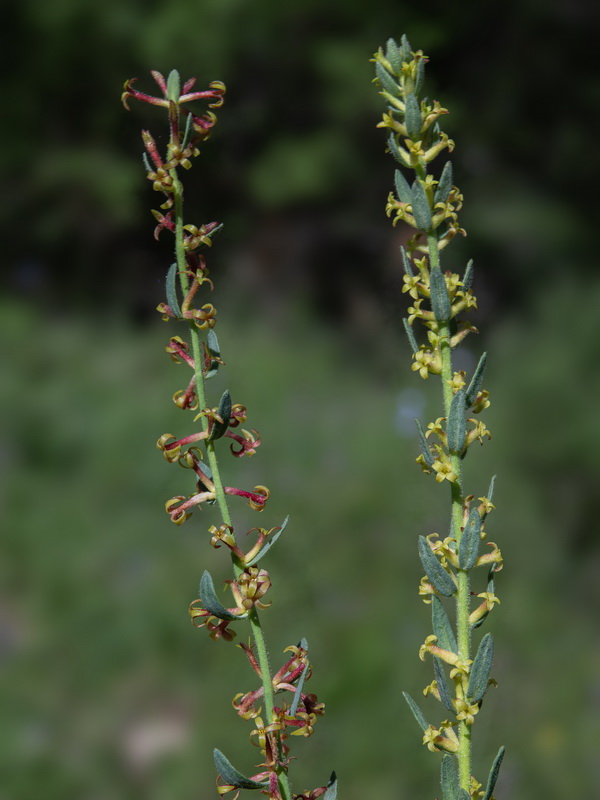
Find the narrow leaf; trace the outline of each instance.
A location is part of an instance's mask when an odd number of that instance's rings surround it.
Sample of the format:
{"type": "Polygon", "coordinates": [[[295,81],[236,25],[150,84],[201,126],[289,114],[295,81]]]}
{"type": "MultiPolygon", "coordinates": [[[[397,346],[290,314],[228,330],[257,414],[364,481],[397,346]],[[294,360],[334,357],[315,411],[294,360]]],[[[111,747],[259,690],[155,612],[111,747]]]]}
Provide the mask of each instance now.
{"type": "Polygon", "coordinates": [[[441,648],[454,653],[458,651],[456,639],[447,614],[442,602],[437,596],[432,597],[432,626],[434,635],[437,637],[437,643],[441,648]]]}
{"type": "Polygon", "coordinates": [[[204,571],[200,581],[199,593],[202,604],[209,613],[218,618],[224,620],[234,620],[246,618],[247,613],[237,615],[232,613],[220,603],[217,597],[211,575],[208,571],[204,571]]]}
{"type": "Polygon", "coordinates": [[[412,210],[416,225],[419,229],[427,233],[431,232],[432,221],[431,211],[424,187],[420,180],[416,179],[413,184],[411,189],[412,203],[412,210]]]}
{"type": "Polygon", "coordinates": [[[428,578],[438,592],[445,596],[450,596],[454,594],[456,590],[456,585],[453,579],[441,564],[437,557],[433,553],[427,541],[424,536],[419,536],[419,554],[422,565],[428,578]]]}
{"type": "Polygon", "coordinates": [[[468,262],[463,278],[463,290],[466,292],[472,288],[474,273],[473,261],[472,259],[468,262]]]}
{"type": "Polygon", "coordinates": [[[405,111],[405,123],[408,135],[412,139],[416,141],[420,138],[422,124],[422,120],[420,106],[418,101],[414,94],[410,93],[406,98],[405,111]]]}
{"type": "Polygon", "coordinates": [[[495,485],[496,476],[494,475],[491,480],[486,497],[487,497],[487,499],[491,501],[493,497],[495,485]]]}
{"type": "Polygon", "coordinates": [[[416,703],[408,693],[403,691],[403,695],[421,729],[424,731],[429,727],[429,724],[425,718],[419,707],[416,703]]]}
{"type": "Polygon", "coordinates": [[[430,470],[433,466],[434,460],[426,440],[421,423],[417,418],[415,421],[416,423],[419,437],[419,441],[422,455],[426,465],[430,470]]]}
{"type": "MultiPolygon", "coordinates": [[[[408,255],[404,247],[402,245],[400,248],[404,268],[406,273],[409,277],[413,277],[414,275],[408,255]]],[[[412,196],[411,199],[412,201],[412,196]]]]}
{"type": "Polygon", "coordinates": [[[451,161],[447,161],[442,171],[434,197],[434,203],[446,203],[447,200],[452,187],[453,176],[452,165],[451,161]]]}
{"type": "Polygon", "coordinates": [[[261,560],[264,556],[274,545],[282,534],[289,520],[289,516],[287,516],[277,532],[268,538],[257,554],[253,557],[251,561],[247,562],[247,566],[253,566],[261,560]]]}
{"type": "Polygon", "coordinates": [[[301,694],[308,671],[310,666],[308,662],[307,663],[299,678],[295,691],[294,698],[289,712],[290,716],[295,716],[301,699],[301,694]]]}
{"type": "Polygon", "coordinates": [[[474,402],[481,388],[485,371],[487,359],[487,353],[484,351],[480,359],[466,391],[466,401],[467,407],[470,407],[474,402]]]}
{"type": "Polygon", "coordinates": [[[229,391],[226,389],[222,396],[216,413],[221,417],[222,421],[214,420],[210,435],[207,439],[208,442],[214,441],[222,437],[225,433],[228,427],[231,416],[232,405],[231,398],[229,391]]]}
{"type": "Polygon", "coordinates": [[[183,150],[187,146],[192,128],[192,114],[188,114],[186,118],[186,122],[181,146],[183,150]]]}
{"type": "Polygon", "coordinates": [[[395,73],[400,73],[402,66],[402,56],[397,44],[394,39],[390,38],[387,42],[386,47],[386,58],[390,63],[395,73]]]}
{"type": "Polygon", "coordinates": [[[493,660],[494,648],[493,638],[491,633],[487,633],[481,640],[478,650],[472,665],[469,680],[467,694],[468,699],[472,702],[477,703],[482,699],[487,689],[493,660]]]}
{"type": "Polygon", "coordinates": [[[415,79],[414,91],[416,95],[419,95],[422,89],[424,81],[425,67],[426,62],[424,58],[420,58],[417,65],[417,73],[415,79]]]}
{"type": "Polygon", "coordinates": [[[217,336],[213,329],[210,329],[207,336],[207,344],[210,354],[216,357],[220,357],[220,348],[217,336]]]}
{"type": "Polygon", "coordinates": [[[444,671],[440,659],[434,656],[433,660],[434,672],[437,683],[438,690],[440,694],[440,700],[442,704],[450,713],[455,714],[457,710],[453,707],[451,696],[449,692],[444,671]]]}
{"type": "MultiPolygon", "coordinates": [[[[394,157],[401,165],[405,167],[407,166],[402,156],[395,138],[394,134],[390,133],[387,144],[388,144],[388,148],[394,157]]],[[[412,194],[411,196],[411,202],[412,200],[412,194]]]]}
{"type": "Polygon", "coordinates": [[[480,536],[482,521],[477,506],[471,510],[461,538],[458,551],[459,563],[460,568],[467,571],[473,567],[478,557],[481,538],[480,536]]]}
{"type": "Polygon", "coordinates": [[[178,103],[181,91],[180,86],[180,77],[178,71],[174,69],[169,74],[167,80],[167,99],[176,103],[178,103]]]}
{"type": "Polygon", "coordinates": [[[177,296],[176,284],[177,270],[177,264],[173,263],[169,269],[166,278],[166,287],[165,285],[167,302],[173,313],[176,317],[181,317],[182,315],[177,296]]]}
{"type": "Polygon", "coordinates": [[[450,453],[461,454],[464,445],[466,434],[466,414],[465,389],[460,389],[454,396],[451,402],[446,428],[448,449],[450,453]]]}
{"type": "Polygon", "coordinates": [[[412,351],[415,355],[418,351],[418,346],[414,335],[413,330],[409,323],[407,318],[403,318],[403,323],[406,334],[412,351]]]}
{"type": "Polygon", "coordinates": [[[411,188],[400,170],[395,170],[395,186],[398,199],[403,203],[412,204],[412,199],[411,188]]]}
{"type": "Polygon", "coordinates": [[[431,306],[437,322],[445,322],[449,320],[451,315],[451,306],[445,277],[437,266],[430,270],[430,284],[431,306]]]}
{"type": "Polygon", "coordinates": [[[458,768],[456,758],[446,753],[442,758],[441,769],[441,786],[443,794],[443,800],[459,800],[460,786],[458,768]]]}
{"type": "Polygon", "coordinates": [[[253,790],[258,789],[263,789],[268,785],[268,781],[256,781],[243,775],[233,766],[221,751],[215,748],[213,752],[214,761],[217,771],[223,779],[224,784],[235,786],[236,788],[253,790]]]}
{"type": "Polygon", "coordinates": [[[412,49],[409,41],[406,36],[407,35],[402,35],[401,40],[402,58],[404,62],[408,62],[412,60],[412,49]]]}
{"type": "Polygon", "coordinates": [[[144,151],[142,154],[143,163],[147,173],[152,171],[152,167],[149,160],[146,152],[144,151]]]}
{"type": "Polygon", "coordinates": [[[401,97],[401,89],[393,78],[378,60],[375,65],[376,74],[384,91],[386,91],[394,97],[401,97]]]}
{"type": "Polygon", "coordinates": [[[486,788],[483,800],[491,800],[492,794],[496,784],[501,764],[505,754],[505,747],[502,745],[494,761],[490,771],[486,788]]]}
{"type": "Polygon", "coordinates": [[[461,788],[459,791],[458,800],[471,800],[471,796],[469,792],[466,790],[461,788]]]}
{"type": "Polygon", "coordinates": [[[329,782],[328,782],[326,791],[322,797],[322,800],[336,800],[337,796],[337,776],[334,770],[331,774],[329,782]]]}

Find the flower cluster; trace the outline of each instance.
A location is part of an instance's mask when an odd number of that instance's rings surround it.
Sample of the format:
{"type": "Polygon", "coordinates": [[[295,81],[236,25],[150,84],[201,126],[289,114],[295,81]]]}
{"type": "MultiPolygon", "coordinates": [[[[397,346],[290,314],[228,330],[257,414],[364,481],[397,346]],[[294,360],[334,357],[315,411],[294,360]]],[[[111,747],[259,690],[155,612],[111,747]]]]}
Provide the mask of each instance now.
{"type": "Polygon", "coordinates": [[[289,757],[288,736],[311,736],[317,718],[324,713],[324,704],[303,688],[313,672],[308,661],[306,640],[286,649],[293,654],[276,673],[271,674],[260,616],[271,604],[266,597],[271,586],[270,574],[259,563],[280,537],[288,522],[272,529],[254,528],[247,532],[257,534],[247,551],[237,543],[228,502],[230,497],[244,498],[252,510],[262,512],[271,492],[262,484],[250,489],[224,485],[217,456],[221,441],[229,440],[228,451],[237,458],[254,455],[262,442],[257,430],[243,428],[248,413],[243,403],[234,403],[226,390],[215,407],[207,403],[206,384],[224,364],[216,334],[217,310],[202,294],[214,288],[202,249],[210,247],[220,225],[216,221],[198,225],[183,220],[183,189],[179,170],[189,170],[199,151],[198,145],[208,137],[217,119],[212,110],[198,116],[186,104],[208,100],[210,110],[223,104],[225,85],[214,81],[206,91],[192,91],[196,79],[187,80],[181,89],[178,72],[172,71],[166,80],[158,71],[152,74],[162,94],[154,97],[134,89],[135,78],[126,82],[122,98],[126,109],[131,98],[164,108],[167,112],[169,139],[163,156],[149,131],[142,131],[147,178],[165,198],[159,209],[151,210],[156,222],[155,239],[165,230],[174,235],[175,260],[167,272],[164,301],[157,308],[164,320],[179,322],[187,332],[185,336],[171,335],[165,350],[175,363],[185,365],[192,371],[184,385],[173,394],[173,401],[180,410],[194,412],[192,432],[178,437],[168,432],[160,436],[156,445],[168,463],[177,464],[194,474],[193,491],[167,499],[165,506],[172,522],[180,526],[206,505],[215,508],[220,517],[219,525],[209,525],[212,547],[229,549],[234,577],[224,582],[233,599],[228,607],[218,599],[212,576],[206,570],[200,579],[199,598],[191,603],[189,611],[194,626],[206,628],[211,638],[232,641],[236,635],[232,625],[243,620],[250,626],[253,645],[240,644],[260,682],[258,689],[236,695],[233,704],[239,716],[254,723],[250,738],[262,755],[259,772],[250,778],[239,773],[219,750],[215,750],[218,794],[247,789],[258,791],[273,800],[335,800],[336,785],[335,775],[326,786],[292,796],[288,775],[289,757]],[[275,704],[274,696],[288,692],[292,700],[275,704]]]}
{"type": "Polygon", "coordinates": [[[425,472],[434,476],[436,483],[450,485],[452,522],[449,535],[442,540],[437,533],[419,537],[419,555],[425,573],[418,592],[432,608],[432,631],[420,649],[420,659],[432,658],[435,679],[422,692],[436,699],[450,716],[437,726],[429,724],[416,702],[405,692],[405,698],[423,732],[423,742],[430,750],[444,752],[441,768],[443,797],[491,799],[504,749],[496,756],[485,791],[471,774],[471,730],[489,685],[496,685],[490,676],[494,647],[491,633],[483,636],[474,655],[471,649],[472,632],[481,625],[498,602],[493,579],[502,566],[502,555],[495,542],[488,542],[484,522],[492,509],[493,479],[485,496],[475,506],[474,497],[463,492],[462,463],[471,445],[492,438],[488,428],[477,416],[490,406],[489,393],[482,386],[487,357],[483,354],[469,381],[465,372],[453,369],[453,352],[476,328],[462,316],[478,306],[473,290],[473,265],[470,261],[462,275],[441,267],[440,254],[457,234],[466,235],[458,220],[464,197],[454,184],[450,160],[436,173],[428,172],[431,163],[444,151],[452,152],[455,143],[440,129],[440,118],[449,112],[438,103],[421,97],[427,58],[403,37],[399,45],[392,39],[374,55],[377,85],[388,106],[378,127],[388,129],[388,149],[402,168],[413,172],[412,184],[398,168],[395,174],[395,192],[390,193],[385,210],[395,225],[401,221],[414,230],[401,254],[404,268],[403,290],[411,300],[404,326],[412,353],[412,369],[424,380],[435,374],[441,378],[444,412],[424,428],[417,422],[420,451],[417,461],[425,472]],[[480,592],[471,591],[471,572],[482,567],[487,571],[487,581],[480,592]],[[453,597],[456,610],[454,627],[444,602],[453,597]],[[425,341],[418,342],[414,323],[421,323],[425,341]],[[473,597],[481,601],[472,608],[473,597]]]}

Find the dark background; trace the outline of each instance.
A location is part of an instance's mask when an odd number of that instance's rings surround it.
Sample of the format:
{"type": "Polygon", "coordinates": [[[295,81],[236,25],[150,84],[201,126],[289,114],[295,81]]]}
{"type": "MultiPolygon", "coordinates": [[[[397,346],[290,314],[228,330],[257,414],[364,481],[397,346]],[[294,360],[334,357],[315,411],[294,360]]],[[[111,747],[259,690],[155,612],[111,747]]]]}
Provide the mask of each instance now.
{"type": "MultiPolygon", "coordinates": [[[[285,646],[307,636],[316,668],[310,686],[328,706],[312,740],[295,741],[294,790],[320,785],[335,767],[345,799],[435,797],[438,759],[421,746],[419,731],[400,698],[402,688],[417,696],[432,676],[416,654],[429,629],[428,610],[417,598],[416,536],[446,528],[447,495],[415,467],[412,418],[439,416],[438,385],[412,374],[400,322],[405,304],[397,246],[406,232],[392,229],[383,211],[395,168],[376,125],[382,110],[368,58],[390,36],[405,34],[430,56],[427,92],[451,110],[443,125],[455,140],[455,179],[466,197],[461,219],[469,237],[446,250],[445,266],[461,272],[468,258],[475,258],[479,337],[467,342],[462,357],[470,369],[483,348],[488,350],[491,443],[469,454],[467,479],[478,496],[497,472],[497,508],[488,526],[508,562],[497,583],[502,603],[485,628],[496,636],[498,689],[489,696],[475,729],[475,767],[482,781],[500,743],[508,745],[497,798],[595,796],[599,775],[598,480],[598,202],[599,11],[590,1],[441,3],[208,0],[157,2],[30,0],[3,9],[2,242],[2,426],[0,499],[4,509],[0,602],[1,714],[0,799],[137,800],[216,797],[211,752],[218,745],[247,773],[258,757],[229,702],[253,685],[241,652],[190,627],[186,612],[203,568],[227,578],[226,558],[209,547],[206,527],[219,520],[209,509],[177,530],[162,511],[164,499],[190,490],[187,474],[161,460],[153,444],[163,431],[186,432],[186,424],[169,399],[182,377],[162,354],[168,328],[156,320],[171,243],[153,241],[150,208],[158,206],[141,166],[141,126],[161,135],[161,111],[132,101],[129,115],[118,102],[124,80],[137,75],[140,90],[154,91],[149,69],[226,82],[229,91],[215,131],[187,179],[188,221],[223,220],[226,226],[209,255],[226,371],[213,388],[214,402],[227,385],[265,441],[253,461],[222,465],[232,485],[268,484],[273,495],[262,517],[235,506],[239,527],[292,521],[267,564],[273,578],[273,609],[265,614],[273,664],[285,646]]],[[[433,701],[422,701],[433,722],[439,718],[433,701]]]]}

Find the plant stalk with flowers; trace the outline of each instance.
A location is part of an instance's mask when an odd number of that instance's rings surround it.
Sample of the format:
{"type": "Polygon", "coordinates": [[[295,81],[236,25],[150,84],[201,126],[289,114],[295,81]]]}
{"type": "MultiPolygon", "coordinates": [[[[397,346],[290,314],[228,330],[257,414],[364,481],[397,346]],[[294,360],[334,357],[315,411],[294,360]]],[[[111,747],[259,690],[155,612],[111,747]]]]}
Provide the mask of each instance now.
{"type": "Polygon", "coordinates": [[[164,229],[174,235],[175,260],[166,274],[166,301],[157,306],[164,320],[179,323],[183,336],[171,335],[166,350],[173,360],[191,369],[186,385],[172,396],[177,408],[194,413],[195,431],[179,438],[169,433],[161,436],[156,444],[167,461],[192,471],[195,487],[191,494],[179,495],[168,500],[165,508],[173,523],[180,525],[205,506],[215,508],[218,522],[208,527],[213,548],[223,547],[230,552],[233,576],[224,582],[234,601],[228,607],[219,600],[211,574],[206,570],[200,579],[199,598],[189,605],[193,625],[205,628],[213,640],[232,641],[236,634],[232,627],[244,621],[249,624],[252,644],[239,644],[259,682],[254,689],[236,694],[232,704],[240,717],[251,722],[250,741],[260,749],[259,771],[248,778],[237,770],[220,750],[214,749],[218,795],[245,789],[260,792],[272,800],[336,800],[337,785],[334,773],[326,786],[292,795],[288,772],[290,761],[289,736],[310,736],[318,718],[325,712],[316,695],[305,691],[305,684],[312,674],[306,639],[286,648],[283,662],[275,672],[271,671],[260,613],[271,605],[265,598],[271,585],[269,573],[259,563],[284,532],[287,522],[270,529],[255,527],[248,531],[254,541],[247,549],[242,546],[229,507],[229,498],[245,498],[253,511],[263,511],[270,491],[262,485],[247,490],[223,484],[217,452],[228,438],[230,454],[239,458],[253,455],[261,442],[258,432],[239,427],[246,422],[246,407],[234,402],[226,390],[215,407],[209,405],[205,385],[224,364],[215,330],[217,311],[211,302],[203,302],[202,294],[213,287],[201,248],[209,248],[220,226],[216,221],[198,226],[184,221],[184,193],[180,170],[189,170],[199,153],[199,144],[208,138],[217,119],[212,110],[198,116],[186,106],[194,101],[207,101],[211,110],[222,106],[226,86],[214,81],[205,91],[194,91],[195,77],[181,85],[179,74],[173,70],[166,79],[157,71],[151,72],[162,93],[156,97],[134,89],[135,78],[125,83],[122,99],[126,109],[131,98],[164,108],[167,116],[168,144],[163,158],[150,131],[142,131],[147,178],[165,199],[158,210],[151,211],[157,222],[154,234],[157,239],[164,229]]]}
{"type": "Polygon", "coordinates": [[[432,634],[427,636],[418,656],[432,658],[434,679],[423,691],[443,705],[445,719],[437,725],[430,724],[416,702],[405,692],[404,696],[423,733],[423,742],[433,752],[442,751],[441,782],[444,800],[466,800],[471,797],[491,800],[505,748],[500,748],[491,768],[485,789],[472,775],[472,732],[487,689],[495,683],[491,676],[494,646],[491,632],[484,635],[475,649],[471,637],[499,601],[495,593],[495,574],[502,568],[502,556],[496,543],[487,540],[486,518],[492,510],[493,478],[485,495],[476,500],[463,486],[462,464],[470,446],[491,437],[485,424],[470,414],[478,415],[490,405],[489,394],[482,386],[487,357],[484,352],[469,380],[465,372],[453,368],[453,352],[475,328],[461,316],[477,305],[472,289],[474,267],[470,261],[462,276],[441,268],[441,253],[457,234],[466,235],[457,218],[464,198],[453,182],[452,164],[448,160],[437,176],[428,169],[439,154],[454,149],[454,142],[441,130],[440,119],[448,112],[441,105],[422,96],[426,58],[421,50],[414,52],[405,36],[399,45],[392,39],[374,55],[377,85],[388,106],[378,127],[389,129],[388,149],[402,168],[395,172],[395,192],[389,195],[386,211],[396,225],[401,220],[416,230],[401,253],[405,273],[403,290],[413,299],[404,325],[413,356],[412,368],[423,380],[438,374],[442,383],[443,415],[427,425],[426,432],[417,420],[420,454],[417,459],[424,472],[450,488],[451,519],[449,535],[444,538],[435,533],[419,537],[419,555],[425,573],[418,592],[432,608],[432,634]],[[420,344],[412,328],[416,320],[425,328],[426,342],[420,344]],[[474,581],[483,569],[487,578],[474,590],[474,581]],[[452,597],[454,601],[454,614],[447,613],[452,597]],[[410,184],[404,170],[414,173],[410,184]]]}

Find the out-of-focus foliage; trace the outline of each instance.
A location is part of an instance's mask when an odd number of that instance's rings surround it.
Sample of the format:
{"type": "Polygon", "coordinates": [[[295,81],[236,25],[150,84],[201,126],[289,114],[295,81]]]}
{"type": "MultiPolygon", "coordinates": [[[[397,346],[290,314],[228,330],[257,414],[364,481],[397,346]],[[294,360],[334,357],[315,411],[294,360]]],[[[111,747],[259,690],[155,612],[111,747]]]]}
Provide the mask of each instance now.
{"type": "Polygon", "coordinates": [[[171,255],[155,256],[149,206],[156,198],[144,181],[138,128],[153,126],[153,109],[125,113],[118,102],[122,82],[137,74],[142,89],[152,68],[227,82],[229,91],[214,137],[203,149],[203,180],[187,196],[200,222],[223,218],[227,228],[210,254],[211,269],[224,277],[230,308],[216,302],[231,327],[220,331],[224,354],[265,443],[249,467],[274,493],[260,523],[278,524],[289,511],[290,527],[270,558],[279,615],[265,618],[274,652],[294,634],[308,637],[316,668],[314,689],[328,704],[327,715],[294,773],[296,790],[319,783],[336,767],[345,798],[435,796],[427,754],[416,745],[414,723],[401,701],[401,689],[419,691],[418,649],[429,612],[416,597],[416,535],[447,527],[440,507],[423,520],[420,496],[432,497],[413,460],[412,420],[428,402],[428,385],[413,376],[401,385],[395,365],[409,357],[399,330],[401,272],[396,244],[382,210],[392,181],[376,125],[380,112],[368,57],[387,37],[403,31],[436,60],[429,72],[430,92],[452,110],[447,125],[460,144],[452,158],[465,201],[463,257],[475,256],[481,317],[490,354],[491,428],[495,434],[478,461],[483,493],[491,470],[498,471],[497,510],[490,519],[506,559],[500,608],[494,619],[499,687],[485,702],[497,703],[502,729],[489,737],[508,746],[498,798],[595,796],[599,778],[595,745],[600,701],[597,626],[599,553],[595,505],[599,475],[597,320],[600,301],[596,254],[598,69],[585,60],[596,51],[598,12],[585,2],[440,3],[207,0],[154,1],[26,0],[6,8],[2,138],[4,299],[1,310],[2,504],[0,655],[3,662],[0,767],[2,800],[143,800],[208,797],[214,792],[211,747],[220,745],[243,770],[247,744],[229,733],[238,724],[228,702],[253,679],[247,667],[191,626],[186,611],[204,567],[219,573],[204,530],[213,520],[200,514],[179,531],[161,510],[177,480],[153,447],[157,436],[178,426],[178,411],[164,404],[174,374],[161,350],[165,329],[131,327],[162,299],[162,279],[171,255]]]}

